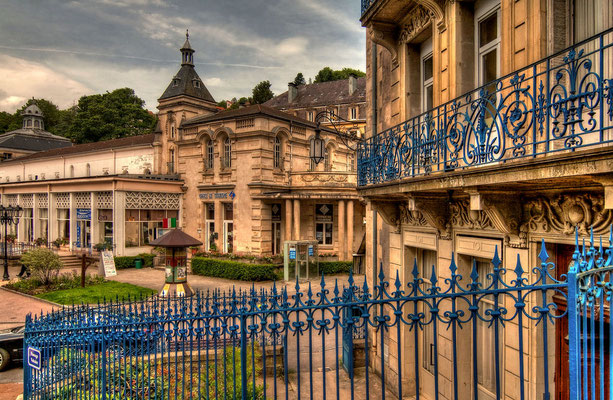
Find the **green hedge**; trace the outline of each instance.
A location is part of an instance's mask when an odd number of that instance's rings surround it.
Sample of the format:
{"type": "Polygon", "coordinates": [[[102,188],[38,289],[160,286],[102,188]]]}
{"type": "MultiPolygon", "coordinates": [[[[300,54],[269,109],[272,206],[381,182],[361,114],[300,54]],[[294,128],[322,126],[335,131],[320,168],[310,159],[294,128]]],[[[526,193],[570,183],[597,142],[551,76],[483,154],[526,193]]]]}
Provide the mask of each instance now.
{"type": "Polygon", "coordinates": [[[153,267],[154,255],[145,253],[142,253],[136,256],[128,256],[114,257],[116,269],[121,269],[134,268],[136,259],[143,259],[143,267],[153,267]]]}
{"type": "Polygon", "coordinates": [[[345,273],[349,273],[351,270],[354,262],[348,261],[330,261],[328,262],[319,262],[320,274],[329,275],[345,273]]]}
{"type": "Polygon", "coordinates": [[[222,260],[199,257],[193,257],[191,263],[192,273],[197,275],[224,278],[232,280],[251,281],[258,281],[277,280],[279,278],[276,272],[276,266],[273,264],[251,264],[228,260],[222,260]]]}

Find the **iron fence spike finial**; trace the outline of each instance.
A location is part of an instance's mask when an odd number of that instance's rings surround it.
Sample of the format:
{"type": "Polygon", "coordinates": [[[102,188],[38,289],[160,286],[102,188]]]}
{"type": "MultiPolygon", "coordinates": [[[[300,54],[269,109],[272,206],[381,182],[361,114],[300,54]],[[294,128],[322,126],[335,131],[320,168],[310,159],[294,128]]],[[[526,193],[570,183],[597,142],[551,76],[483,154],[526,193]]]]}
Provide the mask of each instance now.
{"type": "Polygon", "coordinates": [[[450,266],[449,268],[452,274],[452,276],[455,276],[457,271],[457,265],[456,265],[454,252],[452,250],[451,257],[451,261],[450,266]]]}
{"type": "Polygon", "coordinates": [[[543,264],[546,263],[549,258],[549,256],[546,249],[545,239],[543,238],[542,237],[541,245],[541,249],[539,254],[539,258],[543,264]]]}
{"type": "Polygon", "coordinates": [[[473,283],[477,283],[479,276],[477,269],[476,259],[474,258],[473,257],[472,270],[470,276],[472,280],[473,283]]]}
{"type": "Polygon", "coordinates": [[[414,264],[413,268],[412,273],[413,276],[415,281],[418,279],[419,275],[419,271],[418,266],[417,259],[415,256],[414,260],[414,264]]]}
{"type": "Polygon", "coordinates": [[[434,263],[432,266],[432,272],[431,276],[430,281],[432,285],[432,286],[436,286],[436,284],[438,280],[436,275],[436,271],[434,263]]]}
{"type": "Polygon", "coordinates": [[[498,252],[498,245],[496,245],[495,248],[494,255],[492,261],[492,263],[495,269],[498,269],[501,264],[501,261],[498,252]]]}
{"type": "Polygon", "coordinates": [[[522,276],[524,272],[524,271],[521,264],[520,254],[518,252],[517,257],[517,261],[515,271],[517,278],[517,285],[520,286],[522,282],[522,276]]]}

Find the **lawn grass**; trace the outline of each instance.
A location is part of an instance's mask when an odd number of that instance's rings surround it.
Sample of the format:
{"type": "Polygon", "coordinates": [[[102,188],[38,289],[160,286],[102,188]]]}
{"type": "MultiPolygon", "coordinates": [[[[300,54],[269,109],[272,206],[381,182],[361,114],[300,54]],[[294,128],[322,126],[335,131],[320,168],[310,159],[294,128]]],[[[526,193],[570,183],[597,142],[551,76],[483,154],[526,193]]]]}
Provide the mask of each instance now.
{"type": "Polygon", "coordinates": [[[51,301],[57,303],[66,305],[83,303],[90,304],[111,300],[126,298],[129,296],[132,298],[146,297],[156,293],[156,291],[146,288],[126,283],[111,281],[106,282],[89,286],[49,292],[36,295],[36,297],[51,301]]]}

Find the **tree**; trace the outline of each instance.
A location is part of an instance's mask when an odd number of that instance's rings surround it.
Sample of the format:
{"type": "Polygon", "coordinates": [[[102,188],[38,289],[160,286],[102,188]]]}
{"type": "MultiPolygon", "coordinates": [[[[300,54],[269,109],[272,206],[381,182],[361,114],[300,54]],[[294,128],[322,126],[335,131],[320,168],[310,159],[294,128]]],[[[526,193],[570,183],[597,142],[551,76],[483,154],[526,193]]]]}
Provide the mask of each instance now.
{"type": "Polygon", "coordinates": [[[350,75],[354,75],[358,77],[362,77],[366,75],[365,73],[359,70],[351,68],[344,68],[340,70],[334,70],[329,67],[323,67],[318,73],[315,77],[315,83],[319,83],[338,80],[343,80],[348,79],[350,75]]]}
{"type": "Polygon", "coordinates": [[[222,100],[217,103],[217,106],[222,108],[225,109],[227,108],[227,100],[222,100]]]}
{"type": "Polygon", "coordinates": [[[51,250],[44,248],[39,248],[28,251],[21,256],[21,263],[29,269],[34,279],[39,281],[46,285],[50,284],[57,276],[63,264],[59,256],[51,250]]]}
{"type": "Polygon", "coordinates": [[[253,96],[253,102],[256,104],[261,104],[273,98],[275,94],[271,90],[271,85],[270,81],[266,80],[261,82],[254,87],[252,92],[253,96]]]}
{"type": "Polygon", "coordinates": [[[1,112],[0,113],[0,133],[3,133],[8,131],[8,127],[9,127],[13,119],[13,115],[7,112],[3,111],[1,112]]]}
{"type": "Polygon", "coordinates": [[[305,78],[301,72],[299,72],[296,76],[293,82],[297,86],[306,84],[305,78]]]}
{"type": "MultiPolygon", "coordinates": [[[[144,101],[135,95],[134,90],[129,88],[123,88],[101,94],[80,97],[68,134],[75,143],[84,143],[101,141],[145,134],[152,131],[156,123],[156,117],[144,108],[144,101]]],[[[72,118],[68,113],[64,118],[69,119],[72,118]]]]}

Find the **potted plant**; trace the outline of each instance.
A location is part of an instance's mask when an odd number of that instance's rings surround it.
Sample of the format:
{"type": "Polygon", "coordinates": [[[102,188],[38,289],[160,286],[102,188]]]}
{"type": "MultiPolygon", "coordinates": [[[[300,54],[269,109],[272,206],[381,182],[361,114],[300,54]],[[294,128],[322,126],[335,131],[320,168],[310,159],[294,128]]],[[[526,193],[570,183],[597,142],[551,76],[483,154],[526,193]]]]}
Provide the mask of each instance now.
{"type": "Polygon", "coordinates": [[[46,237],[40,237],[35,240],[35,245],[38,247],[42,247],[47,245],[48,241],[46,237]]]}

